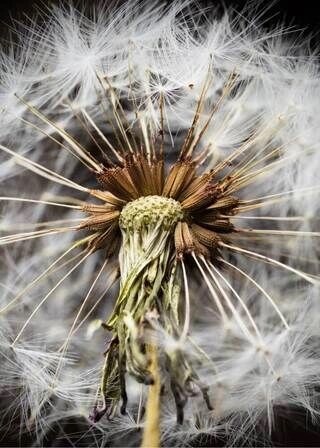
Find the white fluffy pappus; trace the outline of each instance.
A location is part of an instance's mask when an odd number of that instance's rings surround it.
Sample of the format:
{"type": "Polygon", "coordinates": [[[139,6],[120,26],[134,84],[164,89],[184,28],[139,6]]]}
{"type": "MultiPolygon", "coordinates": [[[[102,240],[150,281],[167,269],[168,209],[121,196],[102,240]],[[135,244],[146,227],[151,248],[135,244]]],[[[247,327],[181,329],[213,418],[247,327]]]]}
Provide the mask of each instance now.
{"type": "MultiPolygon", "coordinates": [[[[180,284],[172,286],[166,269],[156,296],[170,295],[178,328],[172,326],[168,315],[158,317],[153,308],[135,320],[128,310],[123,312],[126,341],[134,340],[130,349],[140,361],[149,345],[158,347],[163,391],[160,414],[161,442],[163,446],[204,446],[214,443],[257,445],[271,437],[279,409],[298,409],[317,421],[319,412],[320,355],[319,348],[319,194],[320,186],[319,67],[317,57],[310,51],[308,41],[281,26],[271,29],[264,24],[264,13],[248,9],[239,14],[227,9],[201,10],[197,4],[186,0],[166,3],[131,1],[109,7],[102,4],[77,9],[69,2],[39,12],[38,18],[15,27],[15,32],[0,52],[0,258],[0,358],[1,425],[6,438],[18,431],[21,438],[29,437],[35,445],[45,446],[50,439],[60,438],[69,446],[140,446],[143,429],[148,425],[146,410],[150,385],[138,383],[126,365],[125,374],[127,405],[123,416],[118,401],[107,416],[93,422],[89,418],[90,409],[101,396],[101,371],[113,337],[105,322],[115,309],[116,299],[142,245],[143,237],[136,233],[120,251],[109,252],[107,246],[94,251],[83,246],[92,237],[79,228],[91,190],[98,189],[96,177],[109,165],[116,166],[143,150],[151,164],[153,147],[162,148],[167,172],[178,157],[188,164],[192,158],[201,175],[212,170],[219,182],[231,178],[227,198],[238,198],[232,213],[223,207],[213,227],[208,221],[204,228],[218,234],[213,256],[206,256],[204,237],[201,250],[186,245],[183,253],[165,252],[165,236],[158,271],[172,263],[179,265],[180,284]],[[182,359],[184,379],[196,378],[179,401],[170,387],[176,360],[182,359]],[[187,141],[189,155],[183,159],[180,150],[187,141]],[[140,338],[141,320],[149,326],[140,338]]],[[[116,396],[118,383],[112,383],[107,398],[116,396]]],[[[145,241],[158,241],[155,233],[145,235],[145,241]]],[[[159,277],[147,274],[153,286],[159,277]]],[[[187,217],[191,222],[201,205],[187,217]]],[[[99,231],[92,225],[86,231],[99,231]]]]}

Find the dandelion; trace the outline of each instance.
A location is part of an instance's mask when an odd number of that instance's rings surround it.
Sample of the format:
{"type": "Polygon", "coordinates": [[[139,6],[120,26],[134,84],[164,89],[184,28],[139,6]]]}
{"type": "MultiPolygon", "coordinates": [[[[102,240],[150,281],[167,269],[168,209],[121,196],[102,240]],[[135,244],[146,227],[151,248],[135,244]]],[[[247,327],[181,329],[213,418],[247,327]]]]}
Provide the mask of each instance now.
{"type": "Polygon", "coordinates": [[[277,408],[300,408],[317,417],[320,363],[318,322],[319,264],[318,172],[320,168],[318,112],[319,75],[317,62],[307,46],[281,27],[267,31],[253,15],[251,20],[230,11],[203,11],[189,2],[175,2],[169,7],[155,3],[129,2],[119,8],[98,6],[86,12],[67,5],[44,11],[38,21],[20,25],[13,40],[1,54],[1,198],[1,354],[0,385],[4,402],[2,424],[8,434],[18,425],[21,433],[28,432],[36,444],[44,445],[52,430],[69,444],[153,446],[191,444],[222,438],[229,446],[243,440],[252,445],[271,434],[277,408]]]}

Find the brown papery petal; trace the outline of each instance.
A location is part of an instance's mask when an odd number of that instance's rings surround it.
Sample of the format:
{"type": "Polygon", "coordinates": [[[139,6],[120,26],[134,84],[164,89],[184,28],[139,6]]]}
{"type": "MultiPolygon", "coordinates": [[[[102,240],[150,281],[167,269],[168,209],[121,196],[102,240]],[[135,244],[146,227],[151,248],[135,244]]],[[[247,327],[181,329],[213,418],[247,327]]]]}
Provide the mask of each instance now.
{"type": "Polygon", "coordinates": [[[201,243],[210,248],[215,248],[218,246],[220,239],[219,235],[215,232],[211,230],[205,228],[196,224],[192,224],[191,228],[195,236],[199,241],[201,243]]]}
{"type": "Polygon", "coordinates": [[[179,258],[180,257],[185,253],[193,252],[195,248],[195,244],[193,236],[191,231],[187,223],[185,222],[178,222],[175,228],[174,238],[176,251],[179,258]]]}
{"type": "Polygon", "coordinates": [[[134,185],[133,185],[129,174],[127,168],[122,168],[119,167],[115,168],[107,168],[100,174],[97,177],[100,183],[109,191],[118,198],[128,201],[135,199],[139,196],[138,192],[134,185]]]}
{"type": "Polygon", "coordinates": [[[117,209],[116,211],[110,211],[105,213],[93,214],[87,219],[82,222],[79,226],[79,229],[88,228],[88,229],[99,230],[104,228],[108,226],[112,223],[118,221],[119,215],[120,217],[120,213],[117,209]]]}
{"type": "Polygon", "coordinates": [[[178,199],[181,192],[186,189],[193,179],[195,172],[195,168],[194,164],[190,161],[178,161],[172,166],[165,182],[164,187],[162,193],[163,196],[170,197],[178,199]]]}

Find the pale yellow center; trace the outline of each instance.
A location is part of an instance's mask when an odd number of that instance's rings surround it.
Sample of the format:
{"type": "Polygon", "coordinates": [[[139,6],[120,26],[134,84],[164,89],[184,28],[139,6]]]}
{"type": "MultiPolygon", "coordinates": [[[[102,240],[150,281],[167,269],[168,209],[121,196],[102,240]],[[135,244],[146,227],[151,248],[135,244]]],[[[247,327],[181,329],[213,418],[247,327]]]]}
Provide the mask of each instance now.
{"type": "Polygon", "coordinates": [[[164,230],[169,230],[179,221],[183,220],[184,214],[180,203],[171,198],[154,195],[149,196],[141,197],[127,204],[122,210],[120,215],[119,224],[121,229],[130,231],[139,230],[148,227],[155,227],[159,224],[164,230]]]}

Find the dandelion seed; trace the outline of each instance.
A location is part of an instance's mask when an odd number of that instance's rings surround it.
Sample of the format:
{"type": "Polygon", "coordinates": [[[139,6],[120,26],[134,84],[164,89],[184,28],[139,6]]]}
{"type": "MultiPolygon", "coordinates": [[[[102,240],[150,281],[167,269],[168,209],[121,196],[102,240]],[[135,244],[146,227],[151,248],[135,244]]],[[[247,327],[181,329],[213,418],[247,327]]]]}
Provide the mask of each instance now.
{"type": "Polygon", "coordinates": [[[68,419],[76,419],[80,434],[67,434],[71,444],[196,444],[199,434],[228,438],[231,445],[243,437],[248,440],[253,427],[267,423],[271,432],[277,406],[298,406],[315,415],[319,411],[316,399],[320,364],[317,319],[320,305],[313,299],[319,293],[317,103],[314,99],[320,87],[317,61],[291,44],[283,29],[268,31],[227,11],[220,19],[212,19],[208,11],[196,11],[188,2],[174,2],[170,7],[132,1],[117,9],[99,7],[86,14],[68,5],[46,12],[48,25],[27,24],[21,32],[30,31],[18,53],[11,47],[12,65],[0,68],[6,75],[0,94],[5,103],[0,122],[0,152],[5,161],[0,171],[2,181],[0,204],[4,221],[0,228],[6,233],[0,238],[4,290],[0,308],[2,367],[0,368],[0,387],[16,396],[8,419],[21,419],[21,429],[27,427],[38,443],[48,433],[51,424],[65,429],[68,419]],[[13,94],[1,95],[9,86],[17,86],[13,94]],[[16,58],[23,52],[23,65],[16,58]],[[293,99],[298,92],[300,106],[293,99]],[[6,127],[14,122],[11,134],[6,127]]]}

